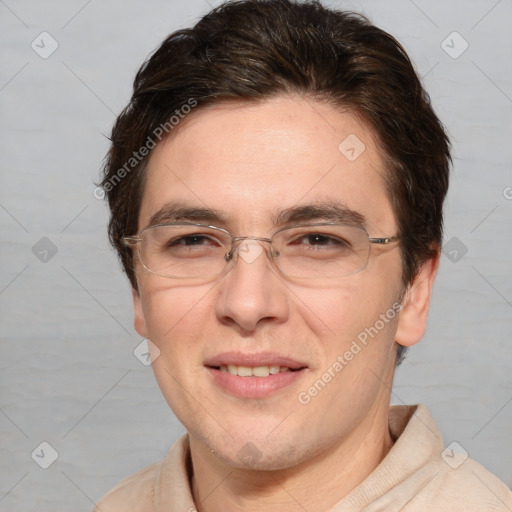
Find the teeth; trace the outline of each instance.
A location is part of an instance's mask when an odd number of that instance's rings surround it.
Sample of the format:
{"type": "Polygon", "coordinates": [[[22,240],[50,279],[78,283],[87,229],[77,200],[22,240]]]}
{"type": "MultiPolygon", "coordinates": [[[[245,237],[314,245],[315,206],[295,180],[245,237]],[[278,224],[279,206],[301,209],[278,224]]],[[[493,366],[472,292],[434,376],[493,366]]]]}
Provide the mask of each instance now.
{"type": "Polygon", "coordinates": [[[254,367],[252,370],[252,374],[257,377],[268,377],[270,373],[270,370],[268,366],[261,366],[259,367],[254,367]]]}
{"type": "MultiPolygon", "coordinates": [[[[247,377],[251,376],[253,372],[252,371],[250,367],[240,366],[238,368],[237,374],[238,372],[238,376],[247,377]]],[[[235,368],[237,367],[232,367],[235,368]]]]}
{"type": "Polygon", "coordinates": [[[256,376],[257,377],[267,377],[270,375],[274,375],[281,372],[287,372],[291,369],[287,367],[273,366],[265,366],[251,367],[231,365],[220,365],[220,371],[224,372],[228,372],[233,375],[244,377],[256,376]]]}

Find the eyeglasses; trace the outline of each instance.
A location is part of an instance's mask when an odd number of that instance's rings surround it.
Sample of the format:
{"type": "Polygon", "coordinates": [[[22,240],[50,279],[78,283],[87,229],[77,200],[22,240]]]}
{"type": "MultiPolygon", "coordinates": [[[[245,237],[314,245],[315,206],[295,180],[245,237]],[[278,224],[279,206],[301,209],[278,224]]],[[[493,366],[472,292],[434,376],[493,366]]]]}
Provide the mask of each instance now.
{"type": "Polygon", "coordinates": [[[267,255],[281,274],[288,277],[309,279],[322,278],[334,278],[357,273],[365,269],[368,265],[371,244],[387,245],[397,241],[399,237],[370,238],[365,228],[333,223],[323,223],[296,225],[283,228],[273,234],[271,238],[264,238],[247,236],[235,237],[225,229],[213,226],[183,222],[149,226],[142,230],[138,235],[124,237],[124,243],[128,246],[137,246],[140,263],[146,270],[159,276],[177,279],[208,278],[219,276],[228,270],[239,255],[247,264],[255,261],[266,247],[267,255]]]}

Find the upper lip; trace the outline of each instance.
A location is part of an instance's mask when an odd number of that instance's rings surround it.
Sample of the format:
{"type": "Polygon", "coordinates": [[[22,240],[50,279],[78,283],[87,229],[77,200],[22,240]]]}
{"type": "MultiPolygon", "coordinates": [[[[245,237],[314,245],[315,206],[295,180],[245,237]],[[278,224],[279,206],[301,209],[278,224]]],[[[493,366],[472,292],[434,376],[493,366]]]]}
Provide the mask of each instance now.
{"type": "Polygon", "coordinates": [[[295,370],[307,367],[307,364],[286,356],[284,356],[269,352],[252,353],[232,352],[224,352],[207,359],[204,363],[205,366],[212,367],[219,367],[222,365],[230,365],[251,367],[266,366],[274,366],[287,367],[295,370]]]}

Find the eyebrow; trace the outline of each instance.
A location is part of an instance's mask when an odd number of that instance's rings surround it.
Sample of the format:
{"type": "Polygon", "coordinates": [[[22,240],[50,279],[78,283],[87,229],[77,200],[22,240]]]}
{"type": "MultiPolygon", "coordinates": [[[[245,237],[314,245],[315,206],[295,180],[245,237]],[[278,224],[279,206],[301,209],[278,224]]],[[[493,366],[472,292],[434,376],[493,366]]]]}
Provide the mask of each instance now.
{"type": "Polygon", "coordinates": [[[148,226],[153,226],[159,224],[163,224],[173,222],[187,221],[196,222],[204,222],[214,224],[220,224],[225,223],[225,216],[222,212],[210,208],[194,207],[187,206],[181,203],[167,203],[159,210],[151,216],[148,226]]]}
{"type": "Polygon", "coordinates": [[[296,206],[281,211],[274,215],[273,220],[274,224],[279,225],[316,221],[334,222],[366,228],[366,220],[364,215],[337,202],[329,202],[325,203],[319,203],[296,206]]]}
{"type": "MultiPolygon", "coordinates": [[[[366,220],[364,215],[337,202],[328,202],[295,206],[276,212],[271,218],[272,223],[276,226],[316,221],[317,222],[334,222],[366,228],[366,220]]],[[[148,226],[177,222],[196,222],[222,226],[227,224],[227,218],[225,214],[218,210],[205,207],[193,207],[180,203],[167,203],[151,216],[148,226]]]]}

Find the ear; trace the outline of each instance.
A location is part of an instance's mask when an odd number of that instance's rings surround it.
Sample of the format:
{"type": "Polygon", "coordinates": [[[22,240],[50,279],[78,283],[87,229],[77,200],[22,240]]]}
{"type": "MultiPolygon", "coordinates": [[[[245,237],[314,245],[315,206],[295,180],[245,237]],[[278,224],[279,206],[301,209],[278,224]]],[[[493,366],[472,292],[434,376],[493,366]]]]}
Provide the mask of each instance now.
{"type": "Polygon", "coordinates": [[[440,257],[438,249],[436,256],[426,261],[422,266],[419,273],[407,289],[402,302],[402,306],[399,318],[395,341],[402,346],[412,346],[421,340],[425,333],[428,314],[433,285],[438,270],[440,257]]]}
{"type": "Polygon", "coordinates": [[[132,293],[134,313],[134,327],[138,334],[144,338],[147,338],[147,330],[145,317],[139,292],[134,288],[132,288],[132,293]]]}

